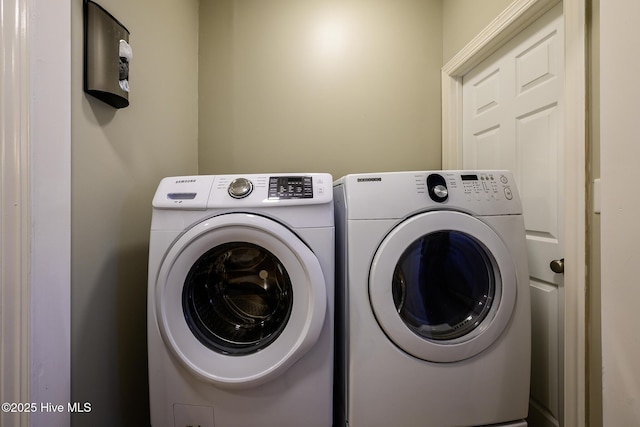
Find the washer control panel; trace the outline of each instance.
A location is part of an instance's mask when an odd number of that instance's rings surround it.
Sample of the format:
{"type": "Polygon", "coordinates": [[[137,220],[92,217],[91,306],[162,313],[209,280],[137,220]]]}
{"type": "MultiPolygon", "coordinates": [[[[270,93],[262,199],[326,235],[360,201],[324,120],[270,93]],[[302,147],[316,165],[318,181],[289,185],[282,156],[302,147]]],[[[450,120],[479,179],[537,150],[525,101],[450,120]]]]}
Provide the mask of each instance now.
{"type": "Polygon", "coordinates": [[[207,207],[231,207],[284,206],[329,203],[332,199],[332,175],[324,173],[286,174],[279,174],[222,175],[215,176],[208,202],[207,207]]]}
{"type": "Polygon", "coordinates": [[[269,188],[268,197],[270,200],[291,199],[304,199],[313,198],[313,176],[273,176],[269,178],[269,188]]]}
{"type": "Polygon", "coordinates": [[[169,177],[162,180],[159,186],[153,201],[153,206],[157,208],[191,209],[251,207],[282,206],[310,204],[324,204],[332,201],[332,175],[325,173],[308,173],[306,174],[258,174],[236,175],[210,175],[179,177],[169,177]]]}

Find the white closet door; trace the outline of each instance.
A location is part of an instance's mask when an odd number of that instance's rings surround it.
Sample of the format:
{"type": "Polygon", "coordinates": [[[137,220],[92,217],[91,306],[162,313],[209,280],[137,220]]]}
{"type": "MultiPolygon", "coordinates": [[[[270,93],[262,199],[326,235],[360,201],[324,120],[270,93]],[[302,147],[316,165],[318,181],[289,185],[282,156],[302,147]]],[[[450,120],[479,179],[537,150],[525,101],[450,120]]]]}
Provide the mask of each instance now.
{"type": "Polygon", "coordinates": [[[513,171],[522,200],[525,219],[532,303],[532,373],[530,426],[560,426],[562,421],[563,335],[563,276],[550,270],[550,261],[563,259],[563,139],[564,44],[562,9],[561,3],[544,15],[489,58],[465,75],[463,81],[463,167],[467,169],[489,169],[504,168],[513,171]]]}

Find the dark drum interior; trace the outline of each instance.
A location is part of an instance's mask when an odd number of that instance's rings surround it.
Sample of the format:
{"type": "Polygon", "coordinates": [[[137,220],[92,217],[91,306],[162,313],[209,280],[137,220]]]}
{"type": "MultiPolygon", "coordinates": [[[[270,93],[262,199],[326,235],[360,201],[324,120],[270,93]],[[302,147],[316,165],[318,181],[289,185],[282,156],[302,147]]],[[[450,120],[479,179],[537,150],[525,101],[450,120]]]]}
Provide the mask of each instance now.
{"type": "Polygon", "coordinates": [[[233,355],[246,355],[267,347],[280,335],[289,320],[293,303],[293,292],[290,278],[285,268],[278,258],[266,249],[248,242],[231,242],[214,247],[202,255],[191,268],[184,283],[182,302],[185,317],[191,331],[202,344],[219,353],[233,355]]]}
{"type": "Polygon", "coordinates": [[[398,312],[405,323],[414,333],[428,340],[451,340],[459,338],[471,332],[485,319],[493,303],[496,290],[496,278],[492,261],[485,247],[468,234],[456,231],[439,231],[422,236],[413,242],[400,257],[394,272],[392,285],[393,299],[398,312]]]}

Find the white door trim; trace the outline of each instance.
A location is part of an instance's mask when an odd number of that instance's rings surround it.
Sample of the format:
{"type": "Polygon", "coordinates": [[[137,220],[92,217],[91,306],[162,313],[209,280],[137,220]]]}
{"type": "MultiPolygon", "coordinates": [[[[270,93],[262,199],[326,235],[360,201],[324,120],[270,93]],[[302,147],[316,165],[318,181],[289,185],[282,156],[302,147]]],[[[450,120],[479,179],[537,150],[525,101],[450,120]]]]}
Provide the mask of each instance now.
{"type": "Polygon", "coordinates": [[[0,425],[30,426],[29,412],[24,411],[5,411],[4,402],[12,403],[29,402],[30,348],[30,244],[30,217],[29,106],[30,82],[28,46],[26,35],[28,31],[28,5],[26,0],[15,0],[2,3],[0,16],[2,20],[0,28],[3,45],[3,55],[0,59],[0,152],[0,325],[0,393],[3,409],[0,413],[0,425]]]}
{"type": "MultiPolygon", "coordinates": [[[[586,379],[586,301],[585,297],[586,281],[586,130],[586,33],[585,0],[564,0],[563,7],[565,34],[565,75],[570,77],[565,79],[565,241],[564,362],[564,426],[585,425],[586,379]]],[[[516,0],[442,68],[442,169],[462,169],[462,77],[533,21],[560,2],[560,0],[516,0]]]]}
{"type": "MultiPolygon", "coordinates": [[[[66,406],[71,401],[71,273],[71,77],[71,0],[22,0],[29,6],[29,29],[27,33],[29,56],[30,97],[24,101],[29,107],[29,135],[31,170],[31,256],[30,280],[31,284],[30,307],[30,402],[49,402],[65,405],[65,411],[53,417],[44,410],[31,414],[31,427],[67,427],[70,423],[71,414],[66,406]]],[[[75,81],[73,85],[80,85],[81,81],[75,81]]]]}
{"type": "Polygon", "coordinates": [[[11,0],[2,2],[0,13],[3,45],[3,55],[0,60],[0,156],[1,186],[0,209],[2,218],[0,259],[2,275],[0,291],[0,349],[1,355],[0,397],[2,402],[33,403],[32,413],[0,413],[0,425],[64,427],[71,423],[67,405],[70,401],[70,243],[71,51],[71,0],[11,0]],[[64,406],[64,412],[53,417],[40,409],[40,404],[46,402],[64,406]]]}

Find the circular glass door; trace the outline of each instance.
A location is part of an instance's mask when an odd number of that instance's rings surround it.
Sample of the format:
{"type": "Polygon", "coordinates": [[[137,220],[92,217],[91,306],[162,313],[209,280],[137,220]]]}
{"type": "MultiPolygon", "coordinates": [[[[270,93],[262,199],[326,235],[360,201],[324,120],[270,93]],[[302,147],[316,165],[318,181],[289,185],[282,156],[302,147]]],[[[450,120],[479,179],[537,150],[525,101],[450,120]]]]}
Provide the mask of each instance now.
{"type": "Polygon", "coordinates": [[[246,242],[230,242],[216,246],[205,253],[194,263],[187,276],[183,290],[183,309],[187,323],[193,333],[202,344],[215,351],[231,355],[246,355],[265,348],[278,337],[288,322],[293,304],[293,287],[286,269],[280,260],[265,248],[246,242]]]}
{"type": "Polygon", "coordinates": [[[404,323],[418,336],[437,341],[456,340],[468,335],[483,322],[491,311],[494,301],[499,301],[501,288],[495,285],[500,281],[496,273],[495,262],[482,244],[468,234],[458,231],[445,230],[433,232],[416,239],[401,255],[394,271],[392,283],[393,300],[397,310],[404,323]]]}
{"type": "Polygon", "coordinates": [[[370,297],[375,316],[388,337],[401,349],[421,359],[437,362],[454,362],[474,356],[497,340],[511,317],[515,303],[516,293],[515,268],[505,245],[495,232],[479,220],[463,213],[440,211],[417,215],[400,224],[384,239],[373,260],[370,275],[370,297]]]}
{"type": "Polygon", "coordinates": [[[164,342],[174,355],[190,372],[203,379],[224,387],[247,387],[261,384],[281,374],[312,347],[317,340],[325,320],[327,299],[326,286],[323,273],[317,257],[293,232],[275,221],[256,215],[235,213],[213,217],[197,224],[179,237],[166,254],[156,281],[155,300],[158,326],[164,342]]]}

